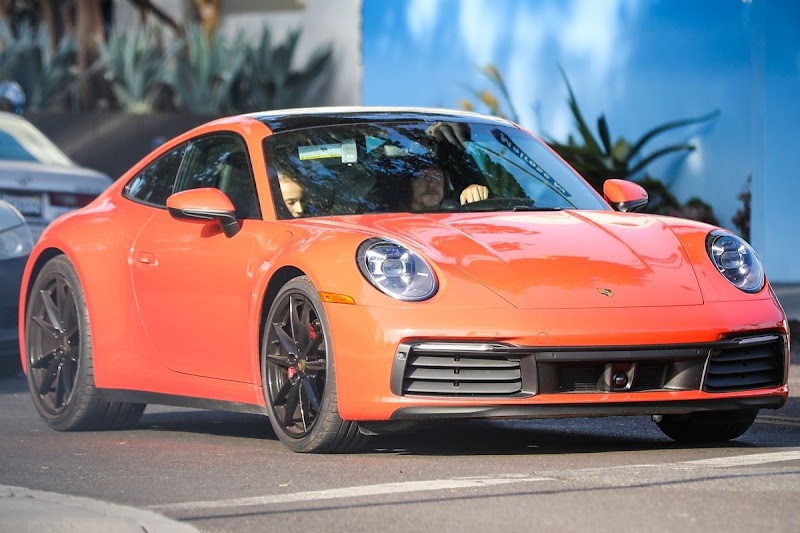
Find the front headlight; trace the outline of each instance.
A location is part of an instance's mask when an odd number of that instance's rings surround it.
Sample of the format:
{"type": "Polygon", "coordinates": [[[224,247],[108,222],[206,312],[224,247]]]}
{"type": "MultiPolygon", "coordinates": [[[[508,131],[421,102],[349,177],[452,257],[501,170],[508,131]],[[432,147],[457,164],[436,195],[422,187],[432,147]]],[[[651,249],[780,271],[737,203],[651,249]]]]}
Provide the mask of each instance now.
{"type": "Polygon", "coordinates": [[[28,255],[31,251],[34,243],[30,229],[25,223],[5,230],[0,231],[0,260],[11,259],[17,257],[28,255]]]}
{"type": "Polygon", "coordinates": [[[751,246],[745,241],[739,237],[729,233],[717,230],[710,233],[707,238],[706,243],[708,254],[718,271],[730,282],[735,286],[745,292],[752,293],[758,292],[763,288],[765,279],[763,267],[751,246]]]}
{"type": "Polygon", "coordinates": [[[438,287],[437,279],[428,263],[418,254],[398,243],[385,239],[373,238],[364,242],[359,246],[356,259],[360,270],[364,277],[382,292],[394,298],[405,301],[419,301],[428,299],[434,295],[438,287]]]}

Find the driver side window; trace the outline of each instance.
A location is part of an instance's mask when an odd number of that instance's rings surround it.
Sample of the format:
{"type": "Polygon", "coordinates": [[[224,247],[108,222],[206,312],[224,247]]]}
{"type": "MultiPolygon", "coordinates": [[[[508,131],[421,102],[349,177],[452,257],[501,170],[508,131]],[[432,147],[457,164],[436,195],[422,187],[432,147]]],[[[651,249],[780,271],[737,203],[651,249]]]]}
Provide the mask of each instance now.
{"type": "Polygon", "coordinates": [[[234,204],[237,218],[261,218],[260,209],[253,176],[245,144],[242,139],[233,134],[212,134],[191,141],[175,188],[175,192],[199,188],[217,188],[226,194],[234,204]]]}

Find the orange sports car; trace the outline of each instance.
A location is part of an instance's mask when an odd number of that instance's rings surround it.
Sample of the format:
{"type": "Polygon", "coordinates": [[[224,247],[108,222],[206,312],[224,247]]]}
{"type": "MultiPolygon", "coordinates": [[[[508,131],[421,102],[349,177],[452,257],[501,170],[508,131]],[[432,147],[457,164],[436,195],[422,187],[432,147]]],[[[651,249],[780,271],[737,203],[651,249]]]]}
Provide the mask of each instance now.
{"type": "Polygon", "coordinates": [[[340,452],[355,449],[365,436],[442,419],[650,415],[664,434],[680,441],[722,441],[739,437],[751,426],[759,410],[781,408],[788,396],[789,335],[786,319],[753,249],[735,234],[703,223],[633,212],[647,204],[647,192],[632,182],[609,180],[600,196],[536,136],[505,120],[469,113],[428,109],[329,108],[267,112],[220,119],[183,134],[155,150],[86,207],[62,216],[43,233],[26,264],[19,306],[22,361],[37,411],[56,430],[119,428],[134,425],[149,402],[266,414],[277,436],[295,452],[340,452]]]}

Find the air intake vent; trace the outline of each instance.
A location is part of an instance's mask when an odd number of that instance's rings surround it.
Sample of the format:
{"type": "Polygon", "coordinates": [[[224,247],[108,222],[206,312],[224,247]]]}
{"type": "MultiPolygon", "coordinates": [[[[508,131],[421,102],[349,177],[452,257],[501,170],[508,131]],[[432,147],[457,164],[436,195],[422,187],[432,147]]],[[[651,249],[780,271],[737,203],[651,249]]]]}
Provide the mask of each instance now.
{"type": "Polygon", "coordinates": [[[776,339],[767,343],[732,347],[712,351],[707,371],[704,389],[709,392],[725,392],[747,390],[782,385],[784,368],[782,340],[776,339]]]}
{"type": "Polygon", "coordinates": [[[408,357],[403,376],[402,393],[410,395],[463,396],[503,396],[514,395],[522,391],[522,382],[520,360],[500,355],[465,353],[455,350],[450,352],[438,350],[429,352],[414,347],[408,357]]]}

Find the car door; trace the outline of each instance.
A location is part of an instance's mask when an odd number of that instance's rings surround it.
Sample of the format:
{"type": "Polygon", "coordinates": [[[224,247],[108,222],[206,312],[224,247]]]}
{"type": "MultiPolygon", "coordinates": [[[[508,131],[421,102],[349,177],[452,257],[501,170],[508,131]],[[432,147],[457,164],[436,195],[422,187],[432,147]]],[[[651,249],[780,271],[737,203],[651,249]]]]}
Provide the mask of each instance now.
{"type": "Polygon", "coordinates": [[[156,354],[168,368],[180,373],[251,383],[258,346],[249,326],[258,318],[251,316],[254,306],[253,286],[259,260],[258,220],[260,216],[251,166],[244,140],[230,132],[201,137],[190,142],[173,192],[202,187],[222,188],[234,202],[238,216],[245,218],[241,231],[231,238],[227,237],[216,224],[175,220],[166,210],[162,210],[146,223],[132,246],[130,262],[133,283],[141,318],[156,354]],[[238,177],[238,187],[230,184],[234,171],[238,177]],[[232,160],[239,167],[231,170],[232,160]]]}

